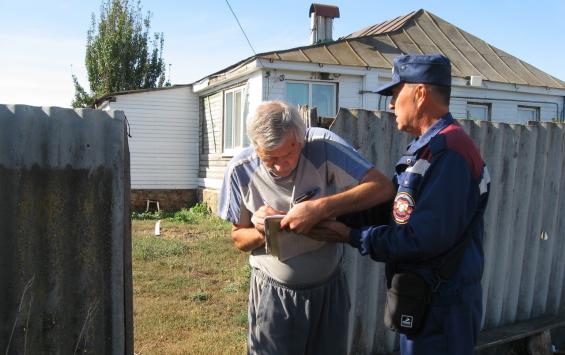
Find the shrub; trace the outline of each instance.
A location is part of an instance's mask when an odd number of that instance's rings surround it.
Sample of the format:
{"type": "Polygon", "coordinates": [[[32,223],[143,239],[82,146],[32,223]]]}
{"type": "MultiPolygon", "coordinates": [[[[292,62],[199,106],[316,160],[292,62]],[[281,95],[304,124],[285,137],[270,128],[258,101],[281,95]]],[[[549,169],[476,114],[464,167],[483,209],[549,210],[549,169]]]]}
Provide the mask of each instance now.
{"type": "Polygon", "coordinates": [[[197,223],[203,218],[209,216],[209,211],[206,205],[201,203],[198,203],[189,209],[184,208],[179,211],[175,212],[173,216],[168,218],[169,220],[178,222],[191,223],[197,223]]]}
{"type": "Polygon", "coordinates": [[[208,207],[205,203],[198,203],[189,209],[191,210],[190,211],[195,214],[202,215],[209,215],[210,213],[210,211],[208,207]]]}
{"type": "Polygon", "coordinates": [[[173,215],[172,213],[161,210],[162,211],[149,212],[133,211],[132,214],[132,219],[141,220],[153,220],[164,219],[169,217],[173,215]]]}
{"type": "Polygon", "coordinates": [[[209,209],[204,203],[198,203],[189,209],[184,208],[178,211],[174,212],[167,212],[163,210],[154,212],[148,212],[132,211],[132,219],[139,220],[153,220],[166,219],[170,221],[185,223],[196,223],[202,218],[210,215],[209,209]]]}

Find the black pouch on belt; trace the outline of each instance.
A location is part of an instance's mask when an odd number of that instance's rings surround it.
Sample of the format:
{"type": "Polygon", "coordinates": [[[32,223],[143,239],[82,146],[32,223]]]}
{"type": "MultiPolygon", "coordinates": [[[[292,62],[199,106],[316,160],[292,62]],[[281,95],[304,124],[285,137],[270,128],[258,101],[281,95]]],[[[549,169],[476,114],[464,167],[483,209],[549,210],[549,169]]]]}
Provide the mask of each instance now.
{"type": "Polygon", "coordinates": [[[389,287],[387,292],[384,316],[384,322],[385,326],[395,331],[409,336],[417,334],[424,323],[431,297],[431,290],[429,286],[423,278],[414,272],[401,272],[394,273],[389,281],[389,287]]]}
{"type": "Polygon", "coordinates": [[[459,267],[466,248],[473,236],[471,230],[478,223],[484,209],[478,209],[460,241],[450,250],[444,254],[422,263],[415,263],[411,265],[427,265],[432,268],[435,279],[431,287],[417,272],[405,270],[397,265],[387,265],[386,273],[388,289],[384,315],[385,326],[397,332],[410,336],[417,335],[425,321],[431,299],[432,293],[437,292],[440,286],[451,278],[453,274],[459,267]]]}

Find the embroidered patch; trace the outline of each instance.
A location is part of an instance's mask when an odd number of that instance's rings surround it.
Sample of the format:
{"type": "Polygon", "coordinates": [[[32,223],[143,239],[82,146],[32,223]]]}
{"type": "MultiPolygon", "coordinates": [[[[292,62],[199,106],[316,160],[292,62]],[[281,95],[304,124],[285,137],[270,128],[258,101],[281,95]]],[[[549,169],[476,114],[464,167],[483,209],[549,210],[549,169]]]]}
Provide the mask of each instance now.
{"type": "Polygon", "coordinates": [[[393,211],[393,216],[396,223],[401,224],[406,224],[414,208],[414,200],[411,195],[405,192],[401,192],[396,195],[394,202],[393,211]]]}

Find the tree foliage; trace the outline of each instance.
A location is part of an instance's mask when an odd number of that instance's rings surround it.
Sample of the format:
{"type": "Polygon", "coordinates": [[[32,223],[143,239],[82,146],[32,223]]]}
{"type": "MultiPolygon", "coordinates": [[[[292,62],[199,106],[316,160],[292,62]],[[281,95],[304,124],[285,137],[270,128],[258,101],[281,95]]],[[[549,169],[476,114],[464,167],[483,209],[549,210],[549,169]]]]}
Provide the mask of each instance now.
{"type": "Polygon", "coordinates": [[[75,97],[72,103],[73,107],[87,107],[92,105],[96,99],[111,93],[145,88],[162,87],[165,81],[165,64],[162,56],[164,41],[163,33],[155,33],[151,38],[149,32],[151,15],[149,11],[144,18],[141,11],[140,0],[133,4],[128,0],[105,0],[101,7],[99,22],[93,13],[91,26],[87,34],[87,39],[85,63],[88,75],[90,94],[80,85],[75,75],[72,76],[75,87],[75,97]]]}

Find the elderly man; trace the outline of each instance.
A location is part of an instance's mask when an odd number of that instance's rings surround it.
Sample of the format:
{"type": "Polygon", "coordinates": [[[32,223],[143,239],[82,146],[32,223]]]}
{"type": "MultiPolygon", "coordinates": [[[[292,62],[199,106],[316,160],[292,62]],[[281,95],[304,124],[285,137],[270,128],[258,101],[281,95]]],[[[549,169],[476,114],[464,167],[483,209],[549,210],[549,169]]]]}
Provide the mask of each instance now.
{"type": "MultiPolygon", "coordinates": [[[[448,112],[451,87],[451,66],[448,58],[440,55],[406,55],[395,58],[392,82],[377,90],[381,95],[392,96],[389,108],[395,112],[398,129],[416,136],[396,165],[395,183],[397,190],[392,213],[393,221],[388,225],[351,229],[338,222],[325,222],[309,235],[319,240],[340,240],[358,248],[362,255],[369,254],[373,260],[386,262],[389,287],[401,287],[399,279],[394,280],[394,276],[407,272],[418,275],[416,280],[423,280],[424,299],[431,299],[421,329],[415,334],[411,332],[416,320],[411,316],[404,316],[396,327],[403,333],[400,338],[401,354],[446,354],[471,355],[480,329],[482,310],[482,293],[480,284],[484,261],[482,245],[483,237],[483,213],[487,203],[490,179],[486,167],[476,146],[448,112]],[[330,236],[329,230],[337,233],[330,236]]],[[[415,281],[407,290],[418,293],[415,281]]]]}
{"type": "Polygon", "coordinates": [[[348,321],[349,295],[340,265],[343,250],[337,243],[319,242],[304,236],[319,222],[347,213],[361,210],[393,198],[394,190],[390,182],[341,138],[322,128],[307,129],[295,108],[285,103],[273,101],[260,104],[248,125],[248,136],[253,144],[232,159],[226,171],[220,198],[219,215],[233,224],[231,235],[236,247],[241,250],[251,252],[249,260],[252,268],[248,313],[249,320],[248,349],[249,354],[346,354],[346,338],[343,333],[348,321]],[[274,214],[285,214],[280,227],[294,231],[292,244],[293,252],[284,257],[267,254],[265,247],[265,217],[274,214]],[[305,196],[307,200],[297,202],[298,196],[305,196]]]}

